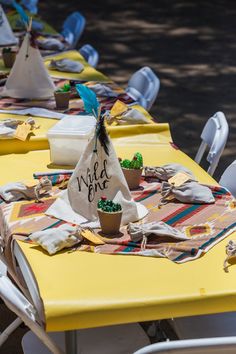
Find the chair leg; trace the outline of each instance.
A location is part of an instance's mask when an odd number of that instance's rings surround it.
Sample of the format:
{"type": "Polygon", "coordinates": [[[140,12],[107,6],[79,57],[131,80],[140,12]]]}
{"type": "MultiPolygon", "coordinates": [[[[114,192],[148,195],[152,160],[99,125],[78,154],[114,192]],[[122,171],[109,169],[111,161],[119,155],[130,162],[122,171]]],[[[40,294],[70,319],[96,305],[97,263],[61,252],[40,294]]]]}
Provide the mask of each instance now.
{"type": "Polygon", "coordinates": [[[67,331],[65,332],[65,336],[66,354],[77,354],[77,331],[75,330],[71,330],[73,331],[67,331]]]}
{"type": "Polygon", "coordinates": [[[8,338],[19,326],[23,321],[18,317],[0,334],[0,348],[3,344],[8,338]]]}

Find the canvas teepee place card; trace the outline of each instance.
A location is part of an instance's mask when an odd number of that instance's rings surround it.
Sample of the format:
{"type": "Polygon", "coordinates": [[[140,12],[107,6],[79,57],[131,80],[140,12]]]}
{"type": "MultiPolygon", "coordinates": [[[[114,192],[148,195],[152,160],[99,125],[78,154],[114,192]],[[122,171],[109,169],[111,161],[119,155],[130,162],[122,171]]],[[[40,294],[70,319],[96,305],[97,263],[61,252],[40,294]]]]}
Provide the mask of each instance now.
{"type": "MultiPolygon", "coordinates": [[[[83,100],[86,112],[95,115],[97,122],[95,133],[88,143],[80,159],[77,164],[68,184],[68,189],[61,199],[65,202],[69,204],[73,212],[70,214],[74,217],[72,222],[75,222],[75,213],[90,221],[94,221],[98,219],[97,208],[97,201],[104,195],[112,201],[115,197],[117,202],[121,202],[125,209],[132,207],[133,212],[129,214],[131,219],[126,222],[136,221],[146,215],[147,211],[143,209],[139,213],[138,203],[133,202],[127,183],[121,168],[113,146],[112,142],[107,134],[104,124],[104,116],[101,114],[98,101],[94,92],[84,85],[75,85],[78,91],[80,96],[83,100]]],[[[46,213],[52,216],[56,214],[60,218],[56,209],[58,202],[57,200],[49,209],[46,213]]],[[[67,211],[67,215],[60,215],[63,220],[69,221],[67,211]]],[[[123,214],[125,215],[125,210],[123,210],[123,214]]]]}
{"type": "Polygon", "coordinates": [[[6,16],[3,9],[1,5],[0,6],[0,46],[9,46],[16,45],[18,42],[17,38],[14,35],[6,16]]]}
{"type": "Polygon", "coordinates": [[[34,35],[31,30],[32,23],[32,19],[29,20],[25,12],[22,16],[27,29],[27,31],[22,44],[4,88],[0,95],[16,98],[37,99],[47,99],[54,95],[55,88],[54,83],[50,77],[45,66],[39,50],[36,44],[36,41],[34,35]]]}

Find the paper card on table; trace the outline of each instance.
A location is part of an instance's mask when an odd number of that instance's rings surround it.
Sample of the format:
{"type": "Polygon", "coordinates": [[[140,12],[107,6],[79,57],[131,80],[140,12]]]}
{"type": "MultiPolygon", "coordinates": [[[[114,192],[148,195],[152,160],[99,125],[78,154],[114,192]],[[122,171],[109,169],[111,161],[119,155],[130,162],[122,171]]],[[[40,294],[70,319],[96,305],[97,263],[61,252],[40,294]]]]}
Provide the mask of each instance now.
{"type": "Polygon", "coordinates": [[[14,137],[17,139],[24,141],[27,139],[29,132],[30,134],[31,129],[31,125],[25,122],[23,124],[19,125],[18,126],[15,132],[14,137]]]}
{"type": "Polygon", "coordinates": [[[82,230],[82,233],[81,231],[82,236],[94,244],[99,245],[105,244],[105,242],[101,240],[101,238],[93,232],[88,229],[84,229],[86,230],[82,230]]]}
{"type": "Polygon", "coordinates": [[[183,172],[179,172],[176,174],[167,181],[171,184],[172,184],[176,187],[178,187],[185,183],[187,181],[191,179],[191,176],[186,173],[183,172]]]}
{"type": "Polygon", "coordinates": [[[113,106],[110,111],[110,115],[114,117],[121,115],[128,110],[128,106],[126,104],[119,100],[117,100],[113,106]]]}

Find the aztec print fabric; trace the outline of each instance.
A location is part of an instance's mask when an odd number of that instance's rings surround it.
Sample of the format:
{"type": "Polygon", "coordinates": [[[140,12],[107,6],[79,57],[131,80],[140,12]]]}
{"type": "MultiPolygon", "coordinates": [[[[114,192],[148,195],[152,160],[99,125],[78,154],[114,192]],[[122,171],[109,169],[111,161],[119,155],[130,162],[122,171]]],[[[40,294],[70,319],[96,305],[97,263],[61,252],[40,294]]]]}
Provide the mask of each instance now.
{"type": "Polygon", "coordinates": [[[133,198],[137,201],[143,203],[149,211],[148,216],[141,222],[144,223],[162,221],[184,233],[189,240],[176,242],[176,240],[166,237],[150,236],[144,249],[143,250],[141,242],[137,243],[131,241],[130,236],[127,232],[126,228],[121,229],[121,236],[110,238],[102,238],[107,243],[102,246],[92,247],[88,245],[83,245],[78,249],[100,253],[131,255],[137,255],[159,257],[165,257],[177,263],[181,263],[198,258],[236,229],[236,203],[231,194],[221,187],[210,187],[216,200],[215,204],[184,204],[176,201],[172,201],[167,204],[160,207],[158,206],[160,199],[160,184],[155,182],[143,182],[140,189],[132,193],[133,198]]]}
{"type": "MultiPolygon", "coordinates": [[[[132,192],[132,196],[136,201],[144,204],[149,211],[148,216],[140,222],[145,223],[156,221],[162,221],[184,233],[189,238],[185,241],[177,241],[174,239],[152,235],[148,237],[147,245],[143,249],[140,243],[132,242],[128,233],[126,227],[121,228],[119,237],[105,237],[97,230],[105,244],[101,246],[95,246],[86,241],[76,250],[100,253],[147,256],[158,257],[165,257],[177,263],[181,263],[198,258],[231,233],[236,229],[236,202],[230,193],[225,189],[221,187],[210,187],[216,200],[215,204],[184,204],[173,200],[167,204],[159,207],[161,184],[154,179],[143,180],[138,190],[132,192]]],[[[26,201],[10,203],[1,202],[0,207],[1,243],[5,251],[5,255],[9,260],[11,257],[11,242],[13,237],[21,238],[27,238],[32,232],[57,227],[65,223],[58,219],[47,216],[44,213],[53,202],[59,190],[54,189],[54,195],[48,198],[44,198],[42,203],[36,203],[33,201],[26,201]]]]}
{"type": "MultiPolygon", "coordinates": [[[[23,109],[34,107],[38,107],[53,110],[55,109],[55,99],[51,98],[47,100],[39,100],[19,99],[7,97],[2,97],[0,101],[0,109],[10,111],[10,110],[23,109]]],[[[98,99],[101,105],[102,110],[110,110],[116,101],[119,100],[127,104],[134,102],[125,92],[124,90],[119,88],[114,82],[109,82],[105,84],[111,89],[119,95],[116,97],[104,97],[98,96],[98,99]]],[[[73,96],[75,97],[70,99],[70,108],[66,112],[67,114],[76,115],[84,111],[82,100],[76,95],[73,96]]],[[[69,82],[68,80],[60,79],[55,79],[54,83],[56,87],[60,87],[69,82]]],[[[85,84],[90,87],[98,83],[94,81],[90,81],[85,84]]]]}

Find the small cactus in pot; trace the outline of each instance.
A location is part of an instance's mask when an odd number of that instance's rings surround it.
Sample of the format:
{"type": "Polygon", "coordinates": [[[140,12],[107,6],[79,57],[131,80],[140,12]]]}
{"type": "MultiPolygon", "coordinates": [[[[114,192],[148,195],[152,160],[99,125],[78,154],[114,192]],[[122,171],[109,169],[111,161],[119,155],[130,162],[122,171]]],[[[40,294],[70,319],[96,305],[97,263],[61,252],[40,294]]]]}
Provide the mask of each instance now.
{"type": "Polygon", "coordinates": [[[126,159],[122,160],[120,158],[120,164],[125,177],[130,190],[138,188],[141,180],[142,171],[143,167],[143,158],[141,154],[142,153],[136,152],[131,160],[126,159]]]}
{"type": "Polygon", "coordinates": [[[121,222],[122,212],[122,208],[120,204],[107,199],[104,195],[98,202],[97,206],[97,210],[101,226],[102,232],[107,235],[111,235],[118,234],[119,232],[121,222]]]}
{"type": "Polygon", "coordinates": [[[69,102],[70,98],[71,88],[70,84],[64,84],[64,86],[58,89],[54,92],[55,102],[56,100],[56,108],[59,109],[67,109],[69,106],[69,102]]]}
{"type": "Polygon", "coordinates": [[[2,52],[2,56],[4,64],[6,68],[12,68],[14,64],[16,57],[17,52],[11,48],[10,47],[8,48],[3,48],[2,52]]]}

